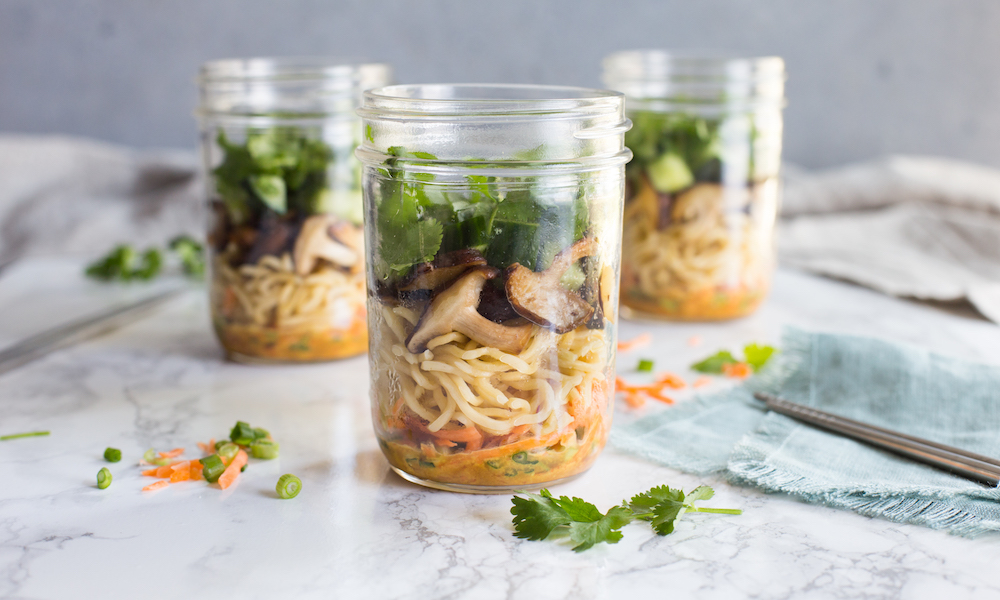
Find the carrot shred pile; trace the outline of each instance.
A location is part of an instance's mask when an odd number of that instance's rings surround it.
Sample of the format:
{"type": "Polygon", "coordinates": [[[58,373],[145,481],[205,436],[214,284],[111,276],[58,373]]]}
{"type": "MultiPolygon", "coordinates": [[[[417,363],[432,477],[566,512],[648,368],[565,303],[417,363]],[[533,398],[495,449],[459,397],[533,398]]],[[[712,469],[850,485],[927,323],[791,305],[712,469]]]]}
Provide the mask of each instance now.
{"type": "Polygon", "coordinates": [[[664,389],[679,389],[686,387],[686,383],[679,377],[670,373],[663,373],[653,384],[643,385],[630,385],[620,377],[616,377],[616,392],[623,393],[624,402],[633,408],[639,408],[645,404],[647,397],[672,405],[675,401],[670,397],[664,394],[664,389]]]}
{"type": "Polygon", "coordinates": [[[158,455],[162,458],[174,458],[183,454],[184,450],[183,448],[176,448],[166,452],[159,452],[158,455]]]}
{"type": "Polygon", "coordinates": [[[197,446],[203,453],[208,454],[213,454],[215,451],[215,440],[211,439],[208,443],[197,442],[197,446]]]}
{"type": "Polygon", "coordinates": [[[652,340],[652,336],[648,333],[644,333],[630,340],[622,341],[618,341],[617,348],[618,352],[626,352],[639,347],[649,344],[652,340]]]}

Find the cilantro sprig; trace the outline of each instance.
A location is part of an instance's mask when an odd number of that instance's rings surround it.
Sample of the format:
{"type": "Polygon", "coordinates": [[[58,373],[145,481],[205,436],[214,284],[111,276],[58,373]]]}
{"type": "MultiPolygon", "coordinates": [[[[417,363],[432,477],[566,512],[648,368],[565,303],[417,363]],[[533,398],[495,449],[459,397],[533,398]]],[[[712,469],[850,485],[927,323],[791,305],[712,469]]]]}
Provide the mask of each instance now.
{"type": "Polygon", "coordinates": [[[599,543],[616,543],[622,539],[622,528],[636,519],[648,521],[659,536],[673,533],[676,520],[686,512],[695,512],[740,515],[742,510],[696,507],[693,503],[712,498],[715,492],[708,486],[699,486],[686,495],[682,490],[663,485],[655,487],[603,513],[593,504],[576,497],[555,497],[546,489],[540,490],[539,494],[524,493],[513,497],[511,511],[516,537],[531,540],[543,540],[552,536],[567,538],[574,544],[573,550],[580,553],[599,543]]]}
{"type": "Polygon", "coordinates": [[[755,373],[762,368],[777,351],[775,347],[750,343],[743,348],[744,360],[740,361],[729,350],[722,350],[702,360],[691,365],[691,369],[698,372],[712,374],[723,374],[727,365],[735,365],[743,362],[750,366],[755,373]]]}

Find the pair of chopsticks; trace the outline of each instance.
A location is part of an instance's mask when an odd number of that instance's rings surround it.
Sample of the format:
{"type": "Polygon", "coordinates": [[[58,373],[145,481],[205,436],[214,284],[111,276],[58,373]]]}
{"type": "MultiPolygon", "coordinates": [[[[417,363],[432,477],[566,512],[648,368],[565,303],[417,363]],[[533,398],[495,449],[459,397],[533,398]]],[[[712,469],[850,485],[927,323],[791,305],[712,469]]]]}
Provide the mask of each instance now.
{"type": "Polygon", "coordinates": [[[183,293],[188,288],[174,288],[134,302],[114,307],[99,313],[57,327],[26,339],[0,351],[0,375],[57,350],[104,334],[135,321],[151,310],[183,293]]]}
{"type": "Polygon", "coordinates": [[[1000,460],[871,425],[791,402],[766,393],[756,392],[753,396],[763,402],[770,410],[818,427],[868,444],[992,487],[1000,486],[1000,460]]]}

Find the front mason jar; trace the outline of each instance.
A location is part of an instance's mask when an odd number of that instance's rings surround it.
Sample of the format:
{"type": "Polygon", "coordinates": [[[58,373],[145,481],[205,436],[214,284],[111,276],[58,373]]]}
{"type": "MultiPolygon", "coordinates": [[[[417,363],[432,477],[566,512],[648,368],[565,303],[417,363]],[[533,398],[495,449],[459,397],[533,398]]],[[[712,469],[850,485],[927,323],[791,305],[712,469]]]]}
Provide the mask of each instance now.
{"type": "Polygon", "coordinates": [[[612,416],[621,222],[625,164],[630,156],[622,141],[630,122],[623,117],[623,97],[618,93],[576,88],[525,86],[426,85],[389,87],[366,92],[361,110],[366,135],[357,153],[362,161],[366,223],[371,389],[374,429],[392,469],[410,481],[450,491],[489,493],[536,487],[573,477],[589,468],[605,444],[612,416]]]}
{"type": "Polygon", "coordinates": [[[208,242],[211,316],[216,335],[230,359],[251,362],[301,362],[330,360],[362,354],[367,348],[360,165],[352,153],[360,138],[360,122],[355,112],[363,90],[389,83],[389,68],[379,64],[347,64],[321,58],[224,60],[207,63],[200,72],[201,103],[198,112],[210,210],[208,242]]]}
{"type": "Polygon", "coordinates": [[[635,157],[627,167],[627,187],[624,219],[621,294],[624,315],[638,314],[677,320],[719,320],[744,316],[756,310],[768,293],[775,263],[774,228],[778,202],[785,72],[783,61],[777,57],[742,59],[699,55],[675,55],[657,51],[632,51],[613,54],[604,61],[604,84],[626,94],[627,113],[635,125],[625,138],[635,157]]]}

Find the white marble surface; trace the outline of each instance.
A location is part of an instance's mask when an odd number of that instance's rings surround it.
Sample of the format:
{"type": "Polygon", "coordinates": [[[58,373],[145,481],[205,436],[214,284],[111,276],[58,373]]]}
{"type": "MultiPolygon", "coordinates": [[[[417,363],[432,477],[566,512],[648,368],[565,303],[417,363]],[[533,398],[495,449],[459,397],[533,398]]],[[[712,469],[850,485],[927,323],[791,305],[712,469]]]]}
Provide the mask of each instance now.
{"type": "MultiPolygon", "coordinates": [[[[1000,536],[966,539],[799,502],[680,473],[607,450],[588,474],[554,491],[585,497],[604,509],[637,492],[662,483],[689,488],[702,482],[716,486],[715,506],[742,507],[743,516],[697,515],[679,524],[676,534],[660,538],[640,523],[626,526],[624,541],[576,554],[560,543],[520,541],[512,536],[509,496],[469,496],[422,489],[395,477],[380,454],[370,426],[365,358],[321,366],[253,367],[225,363],[210,333],[203,294],[192,292],[149,318],[111,335],[58,353],[0,377],[0,434],[48,428],[52,436],[0,443],[0,598],[477,598],[895,598],[1000,598],[1000,536]],[[280,460],[253,462],[235,487],[223,491],[200,482],[176,484],[153,494],[138,491],[152,480],[140,476],[136,461],[147,447],[170,448],[225,435],[238,418],[270,429],[283,446],[280,460]],[[305,485],[295,500],[278,500],[273,484],[285,472],[298,473],[305,485]],[[116,477],[109,490],[96,489],[95,473],[106,464],[116,477]],[[122,449],[124,461],[109,466],[100,457],[106,445],[122,449]]],[[[780,272],[772,300],[753,318],[722,325],[623,324],[624,339],[651,328],[655,345],[619,358],[626,378],[639,355],[656,358],[658,368],[682,372],[693,359],[722,347],[778,338],[782,324],[875,335],[921,344],[964,357],[1000,363],[1000,328],[988,322],[882,296],[863,289],[792,272],[780,272]],[[686,343],[695,333],[705,340],[699,348],[686,343]]],[[[123,291],[81,281],[77,265],[39,262],[15,266],[0,279],[0,345],[117,297],[123,291]]]]}

